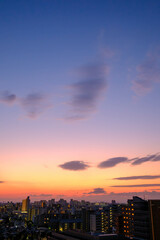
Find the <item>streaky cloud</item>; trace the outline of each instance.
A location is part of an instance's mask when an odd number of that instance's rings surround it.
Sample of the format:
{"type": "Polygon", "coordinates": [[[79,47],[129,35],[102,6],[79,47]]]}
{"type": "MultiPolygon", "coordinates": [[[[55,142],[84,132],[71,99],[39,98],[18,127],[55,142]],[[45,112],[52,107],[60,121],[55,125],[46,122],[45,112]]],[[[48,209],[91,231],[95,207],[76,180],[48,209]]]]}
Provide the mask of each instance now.
{"type": "Polygon", "coordinates": [[[143,63],[137,66],[137,74],[136,79],[131,83],[133,84],[132,88],[135,93],[140,96],[143,95],[144,95],[150,92],[154,86],[155,83],[160,83],[160,56],[159,52],[155,54],[152,54],[154,53],[149,54],[143,63]]]}
{"type": "Polygon", "coordinates": [[[160,178],[160,175],[145,175],[141,176],[133,176],[123,177],[113,178],[113,180],[130,180],[145,179],[156,179],[160,178]]]}
{"type": "Polygon", "coordinates": [[[129,187],[155,187],[153,186],[157,187],[155,186],[160,186],[160,184],[139,184],[135,185],[114,185],[109,187],[113,187],[118,188],[129,187]]]}
{"type": "Polygon", "coordinates": [[[30,194],[30,197],[52,197],[54,195],[50,194],[40,194],[38,195],[34,194],[30,194]]]}
{"type": "Polygon", "coordinates": [[[110,168],[115,166],[121,163],[127,162],[128,160],[128,158],[126,157],[114,157],[116,158],[111,158],[105,161],[101,162],[98,166],[98,168],[103,168],[101,169],[106,168],[110,168]]]}
{"type": "Polygon", "coordinates": [[[81,80],[77,81],[77,82],[70,85],[69,88],[71,92],[71,99],[69,102],[70,108],[70,112],[66,119],[74,121],[86,119],[92,113],[96,111],[98,103],[103,93],[107,88],[107,79],[106,79],[109,70],[107,65],[106,64],[94,63],[96,64],[92,64],[81,67],[78,71],[78,75],[81,80]]]}
{"type": "Polygon", "coordinates": [[[158,189],[149,189],[152,191],[160,191],[160,188],[156,188],[158,189]]]}
{"type": "Polygon", "coordinates": [[[0,103],[4,103],[10,105],[14,104],[16,102],[17,98],[17,96],[15,94],[11,93],[8,91],[4,91],[0,93],[0,103]]]}
{"type": "Polygon", "coordinates": [[[68,116],[64,119],[70,122],[74,121],[73,122],[75,121],[84,120],[86,116],[87,115],[83,114],[85,115],[81,114],[80,115],[68,116]]]}
{"type": "Polygon", "coordinates": [[[88,164],[83,161],[70,161],[68,162],[67,162],[63,164],[59,165],[59,167],[66,170],[77,171],[85,170],[90,167],[88,164]]]}
{"type": "Polygon", "coordinates": [[[146,156],[141,158],[137,158],[131,159],[132,163],[130,164],[135,165],[139,165],[146,162],[150,162],[148,161],[153,162],[160,161],[160,154],[158,153],[156,154],[154,154],[146,156]]]}
{"type": "Polygon", "coordinates": [[[157,154],[152,161],[157,162],[155,161],[160,161],[160,154],[157,154]]]}

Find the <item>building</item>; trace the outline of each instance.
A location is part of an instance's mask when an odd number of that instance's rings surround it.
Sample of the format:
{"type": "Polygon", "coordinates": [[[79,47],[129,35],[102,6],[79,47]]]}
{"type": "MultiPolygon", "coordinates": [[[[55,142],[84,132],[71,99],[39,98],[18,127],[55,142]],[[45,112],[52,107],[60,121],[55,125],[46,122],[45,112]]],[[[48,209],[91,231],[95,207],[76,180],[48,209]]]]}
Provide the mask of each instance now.
{"type": "Polygon", "coordinates": [[[118,227],[119,232],[117,232],[125,237],[126,237],[144,240],[160,240],[160,226],[159,228],[160,220],[160,200],[147,200],[149,201],[140,198],[134,195],[133,199],[128,200],[128,204],[127,205],[122,207],[122,214],[118,219],[119,229],[118,227]]]}
{"type": "Polygon", "coordinates": [[[134,237],[137,238],[147,240],[151,239],[150,238],[150,227],[149,212],[148,201],[145,200],[138,197],[133,197],[133,201],[134,217],[134,237]]]}
{"type": "Polygon", "coordinates": [[[150,217],[151,233],[151,240],[160,240],[160,200],[149,200],[148,203],[149,207],[150,217]]]}
{"type": "Polygon", "coordinates": [[[22,200],[22,213],[28,213],[30,206],[30,200],[29,195],[26,199],[22,200]]]}
{"type": "Polygon", "coordinates": [[[90,215],[90,231],[92,232],[107,233],[108,231],[108,218],[106,212],[102,211],[96,211],[96,212],[90,215]]]}

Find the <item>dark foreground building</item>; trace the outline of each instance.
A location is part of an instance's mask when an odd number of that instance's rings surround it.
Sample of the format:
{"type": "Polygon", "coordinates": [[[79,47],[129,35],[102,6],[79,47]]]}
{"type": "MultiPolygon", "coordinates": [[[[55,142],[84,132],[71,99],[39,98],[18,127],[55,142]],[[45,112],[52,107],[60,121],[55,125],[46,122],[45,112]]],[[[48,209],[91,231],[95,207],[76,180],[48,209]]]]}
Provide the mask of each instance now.
{"type": "Polygon", "coordinates": [[[150,200],[148,201],[149,207],[150,216],[151,232],[151,240],[160,240],[160,200],[150,200]]]}
{"type": "Polygon", "coordinates": [[[148,200],[148,201],[135,196],[133,199],[128,200],[128,204],[127,205],[122,207],[122,216],[119,216],[118,223],[119,229],[118,227],[119,233],[118,231],[119,235],[129,238],[139,240],[160,240],[160,200],[148,200]]]}

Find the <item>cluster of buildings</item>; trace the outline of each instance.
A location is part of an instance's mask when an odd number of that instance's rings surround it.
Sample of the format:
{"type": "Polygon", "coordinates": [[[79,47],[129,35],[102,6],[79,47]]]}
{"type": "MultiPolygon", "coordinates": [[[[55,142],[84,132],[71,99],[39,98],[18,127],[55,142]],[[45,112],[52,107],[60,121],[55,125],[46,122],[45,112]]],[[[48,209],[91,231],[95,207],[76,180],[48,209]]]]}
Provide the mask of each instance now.
{"type": "Polygon", "coordinates": [[[21,202],[23,203],[0,203],[0,235],[5,237],[0,239],[19,239],[17,238],[7,238],[7,236],[19,236],[15,234],[28,236],[24,239],[63,239],[61,240],[70,239],[74,240],[83,239],[93,239],[97,240],[102,239],[124,239],[147,240],[160,240],[160,200],[145,200],[135,196],[133,199],[129,199],[127,204],[117,204],[114,200],[111,204],[103,202],[92,203],[84,201],[79,201],[71,199],[69,203],[65,200],[61,199],[57,202],[53,199],[47,201],[45,200],[37,201],[31,204],[29,196],[21,202]],[[14,231],[14,234],[7,234],[6,229],[10,232],[14,231]]]}

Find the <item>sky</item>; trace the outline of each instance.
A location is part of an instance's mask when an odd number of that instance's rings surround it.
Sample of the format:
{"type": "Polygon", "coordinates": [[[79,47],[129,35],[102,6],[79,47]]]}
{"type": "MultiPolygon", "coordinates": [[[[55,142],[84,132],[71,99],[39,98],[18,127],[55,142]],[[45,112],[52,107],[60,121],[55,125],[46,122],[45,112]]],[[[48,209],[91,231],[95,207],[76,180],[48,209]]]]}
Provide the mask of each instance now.
{"type": "Polygon", "coordinates": [[[160,199],[160,77],[160,30],[159,26],[160,18],[160,1],[136,0],[132,1],[124,0],[76,0],[0,0],[0,128],[0,157],[1,161],[0,174],[0,201],[20,201],[30,195],[32,201],[43,199],[59,198],[95,201],[110,201],[114,199],[119,202],[125,202],[129,198],[135,195],[148,199],[160,199]]]}

